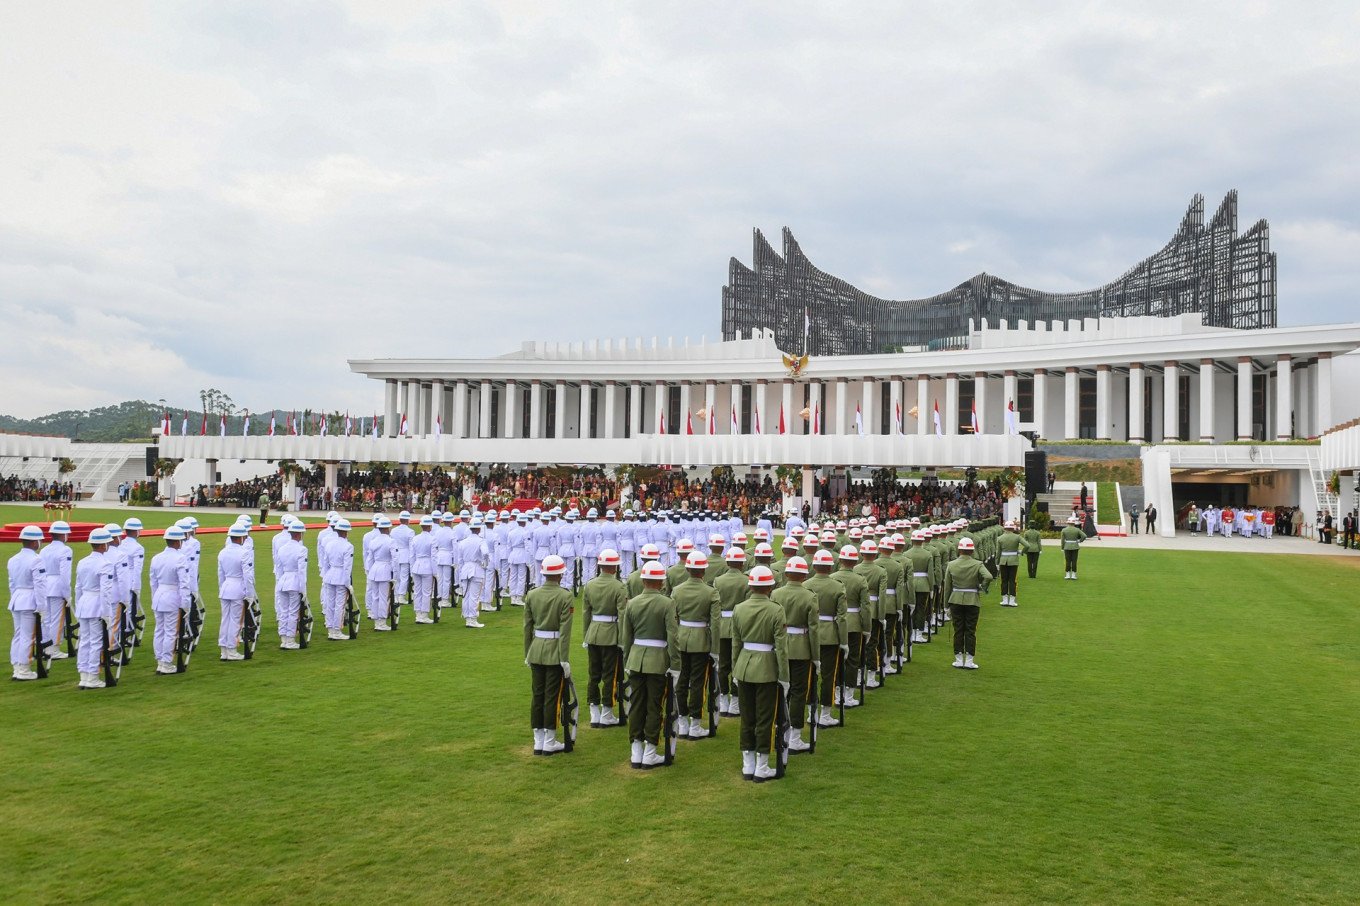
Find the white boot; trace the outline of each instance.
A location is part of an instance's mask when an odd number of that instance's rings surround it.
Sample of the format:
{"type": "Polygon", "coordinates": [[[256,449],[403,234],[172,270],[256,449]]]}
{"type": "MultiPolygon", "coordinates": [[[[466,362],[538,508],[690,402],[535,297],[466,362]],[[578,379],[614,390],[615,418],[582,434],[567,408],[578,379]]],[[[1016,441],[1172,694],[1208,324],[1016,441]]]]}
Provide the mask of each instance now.
{"type": "Polygon", "coordinates": [[[69,655],[66,651],[57,649],[50,650],[49,657],[51,661],[60,660],[69,658],[69,655]]]}
{"type": "Polygon", "coordinates": [[[870,671],[867,676],[865,686],[870,689],[879,688],[881,684],[875,671],[870,671]]]}
{"type": "Polygon", "coordinates": [[[953,662],[952,666],[958,668],[963,668],[965,665],[963,653],[956,653],[953,662]]]}
{"type": "Polygon", "coordinates": [[[657,747],[650,743],[645,743],[641,763],[643,769],[650,769],[656,766],[664,764],[664,756],[657,751],[657,747]]]}
{"type": "Polygon", "coordinates": [[[23,665],[14,665],[13,670],[12,679],[16,681],[28,681],[37,679],[37,672],[23,665]]]}
{"type": "Polygon", "coordinates": [[[769,756],[763,753],[757,755],[753,780],[757,783],[776,778],[776,770],[769,763],[769,756]]]}
{"type": "Polygon", "coordinates": [[[419,613],[416,617],[415,622],[418,624],[433,624],[434,622],[433,618],[427,613],[419,613]]]}
{"type": "Polygon", "coordinates": [[[972,655],[966,655],[964,661],[963,665],[965,669],[979,669],[972,655]]]}
{"type": "Polygon", "coordinates": [[[597,728],[601,726],[601,706],[597,704],[589,704],[590,714],[590,727],[597,728]]]}
{"type": "Polygon", "coordinates": [[[294,636],[286,636],[281,639],[280,650],[299,650],[300,647],[294,636]]]}
{"type": "Polygon", "coordinates": [[[473,628],[477,629],[484,628],[484,624],[481,623],[474,617],[465,620],[465,626],[469,628],[473,628]]]}
{"type": "Polygon", "coordinates": [[[543,730],[540,728],[534,728],[534,742],[533,751],[534,755],[543,755],[543,730]]]}
{"type": "Polygon", "coordinates": [[[729,713],[728,708],[728,696],[720,693],[717,697],[717,706],[719,713],[725,715],[729,713]]]}
{"type": "Polygon", "coordinates": [[[233,648],[220,647],[220,660],[225,661],[235,661],[244,660],[244,656],[242,655],[233,648]]]}
{"type": "Polygon", "coordinates": [[[604,727],[611,727],[619,725],[619,720],[612,707],[607,707],[601,706],[600,724],[604,727]]]}
{"type": "Polygon", "coordinates": [[[806,751],[810,748],[808,743],[803,740],[800,729],[791,727],[787,730],[786,740],[789,751],[794,752],[802,752],[806,751]]]}
{"type": "Polygon", "coordinates": [[[754,779],[755,768],[756,764],[756,756],[754,751],[742,751],[742,769],[743,777],[748,780],[754,779]]]}
{"type": "Polygon", "coordinates": [[[349,636],[339,629],[329,629],[327,633],[327,640],[347,640],[349,636]]]}
{"type": "Polygon", "coordinates": [[[642,767],[642,760],[644,748],[644,743],[641,741],[633,741],[631,744],[631,764],[633,768],[638,769],[642,767]]]}
{"type": "Polygon", "coordinates": [[[728,705],[732,716],[740,716],[740,709],[738,697],[737,695],[729,695],[728,698],[728,705]]]}
{"type": "Polygon", "coordinates": [[[691,718],[689,730],[689,738],[695,740],[704,738],[709,735],[709,731],[707,727],[699,717],[691,718]]]}
{"type": "Polygon", "coordinates": [[[162,661],[157,663],[156,672],[158,674],[173,674],[177,672],[174,663],[169,661],[162,661]]]}
{"type": "Polygon", "coordinates": [[[676,733],[678,737],[685,737],[689,735],[690,725],[690,718],[685,716],[678,717],[678,724],[676,733]]]}
{"type": "Polygon", "coordinates": [[[483,603],[480,608],[482,612],[494,612],[496,609],[494,605],[487,603],[483,603]]]}
{"type": "Polygon", "coordinates": [[[545,755],[551,755],[563,751],[565,747],[563,743],[557,739],[555,730],[549,729],[542,729],[543,739],[542,747],[545,755]]]}
{"type": "Polygon", "coordinates": [[[81,684],[81,688],[92,689],[106,688],[106,684],[97,672],[96,673],[83,674],[84,680],[81,684]]]}
{"type": "Polygon", "coordinates": [[[380,620],[376,620],[374,627],[375,631],[390,631],[391,628],[387,619],[382,619],[380,620]]]}
{"type": "Polygon", "coordinates": [[[819,727],[834,727],[839,725],[839,721],[832,713],[830,706],[822,706],[815,719],[819,727]]]}

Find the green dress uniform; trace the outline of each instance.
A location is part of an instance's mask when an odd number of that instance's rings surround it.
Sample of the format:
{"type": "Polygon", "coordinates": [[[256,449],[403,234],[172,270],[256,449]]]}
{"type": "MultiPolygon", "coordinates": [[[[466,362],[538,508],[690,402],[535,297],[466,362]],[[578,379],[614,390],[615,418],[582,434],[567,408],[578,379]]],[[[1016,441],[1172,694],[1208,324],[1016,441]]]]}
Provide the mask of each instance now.
{"type": "Polygon", "coordinates": [[[944,595],[951,610],[954,623],[954,638],[955,666],[972,666],[971,659],[975,653],[976,631],[980,608],[980,597],[986,590],[993,577],[984,564],[974,558],[970,552],[961,551],[959,557],[950,563],[945,573],[944,595]]]}
{"type": "MultiPolygon", "coordinates": [[[[630,600],[644,592],[645,588],[642,583],[641,570],[640,568],[630,574],[626,583],[627,595],[630,600]]],[[[674,584],[668,571],[667,577],[662,586],[661,593],[669,596],[673,588],[674,584]]],[[[681,569],[681,582],[684,578],[682,567],[681,569]]],[[[672,566],[672,570],[677,568],[672,566]]]]}
{"type": "Polygon", "coordinates": [[[1027,563],[1028,577],[1032,579],[1036,578],[1039,559],[1042,549],[1042,538],[1038,529],[1030,527],[1026,529],[1021,536],[1024,543],[1024,551],[1027,563]]]}
{"type": "Polygon", "coordinates": [[[711,552],[708,556],[709,561],[703,577],[704,581],[711,586],[714,586],[718,578],[732,570],[722,558],[722,552],[720,551],[715,553],[711,552]]]}
{"type": "Polygon", "coordinates": [[[758,594],[735,606],[732,622],[733,643],[735,655],[733,674],[738,682],[741,711],[740,747],[743,752],[754,752],[767,758],[774,750],[774,734],[776,698],[776,683],[789,683],[789,671],[786,628],[784,610],[766,595],[758,594]]]}
{"type": "Polygon", "coordinates": [[[666,672],[679,670],[678,628],[675,603],[661,592],[646,590],[642,594],[629,600],[624,610],[621,628],[626,668],[630,676],[631,701],[629,715],[630,740],[656,745],[660,737],[661,721],[661,703],[666,672]]]}
{"type": "Polygon", "coordinates": [[[773,593],[772,600],[783,608],[787,630],[787,649],[790,683],[789,697],[790,721],[794,730],[800,734],[805,722],[804,713],[811,693],[816,693],[810,686],[813,671],[820,657],[819,634],[819,604],[817,596],[806,588],[806,583],[790,582],[773,593]]]}
{"type": "Polygon", "coordinates": [[[883,668],[883,648],[885,609],[883,589],[886,578],[885,570],[879,564],[876,556],[861,560],[854,568],[853,572],[865,581],[868,602],[867,619],[863,613],[861,622],[868,635],[864,658],[865,668],[870,671],[866,681],[867,688],[879,687],[879,677],[883,668]]]}
{"type": "Polygon", "coordinates": [[[1002,604],[1012,606],[1018,603],[1015,600],[1020,557],[1025,543],[1020,535],[1010,530],[1006,530],[996,539],[997,561],[1000,575],[1002,604]]]}
{"type": "Polygon", "coordinates": [[[786,583],[785,570],[786,570],[788,558],[797,554],[791,554],[786,551],[784,556],[780,559],[771,563],[765,564],[770,568],[775,579],[775,589],[782,588],[786,583]]]}
{"type": "Polygon", "coordinates": [[[617,574],[600,573],[586,584],[583,593],[583,638],[588,650],[589,671],[587,695],[589,704],[593,706],[603,705],[607,709],[614,708],[620,643],[619,621],[628,601],[627,590],[617,574]]]}
{"type": "Polygon", "coordinates": [[[928,642],[929,638],[925,634],[927,615],[930,609],[930,600],[934,585],[933,578],[935,574],[935,557],[924,541],[916,542],[905,552],[904,582],[909,589],[914,610],[912,616],[913,629],[918,635],[917,642],[928,642]]]}
{"type": "MultiPolygon", "coordinates": [[[[867,582],[842,560],[841,567],[832,574],[832,578],[841,583],[846,590],[846,625],[849,642],[849,654],[847,658],[846,686],[859,686],[860,672],[865,666],[865,650],[872,620],[867,582]]],[[[852,695],[846,705],[852,707],[859,704],[852,695]]]]}
{"type": "MultiPolygon", "coordinates": [[[[720,598],[717,591],[705,583],[697,575],[691,574],[687,580],[674,588],[671,597],[675,603],[678,622],[678,644],[681,660],[677,694],[682,721],[692,720],[697,727],[703,712],[703,697],[708,685],[709,671],[717,669],[720,616],[720,598]]],[[[706,735],[706,733],[690,734],[698,736],[706,735]]]]}
{"type": "Polygon", "coordinates": [[[725,571],[715,579],[713,585],[720,598],[719,641],[719,689],[721,714],[734,715],[739,713],[739,698],[731,683],[733,659],[731,620],[736,605],[746,600],[749,595],[747,578],[742,571],[729,569],[723,563],[725,571]]]}
{"type": "Polygon", "coordinates": [[[1060,543],[1064,554],[1065,566],[1065,578],[1076,579],[1077,563],[1079,550],[1086,537],[1082,529],[1075,525],[1067,524],[1060,534],[1060,543]]]}
{"type": "Polygon", "coordinates": [[[525,660],[531,669],[531,721],[533,728],[555,734],[563,684],[563,669],[561,665],[569,662],[571,619],[574,596],[560,585],[550,582],[533,590],[526,596],[524,611],[524,642],[525,660]]]}
{"type": "Polygon", "coordinates": [[[662,589],[669,595],[677,588],[688,580],[689,574],[685,564],[685,560],[682,556],[678,563],[667,569],[666,574],[666,581],[662,589]]]}
{"type": "Polygon", "coordinates": [[[844,586],[829,574],[815,573],[802,586],[817,598],[819,627],[817,641],[820,649],[821,681],[819,701],[826,716],[833,702],[833,690],[844,683],[845,655],[848,651],[847,598],[844,586]]]}
{"type": "MultiPolygon", "coordinates": [[[[881,567],[885,574],[880,601],[880,606],[884,616],[884,649],[886,656],[883,672],[891,674],[899,672],[901,665],[896,654],[896,642],[900,616],[904,616],[904,596],[902,587],[903,569],[895,551],[885,556],[881,552],[876,562],[881,567]]],[[[909,643],[905,639],[902,646],[905,653],[909,648],[909,643]]],[[[901,630],[905,633],[905,625],[901,630]]]]}

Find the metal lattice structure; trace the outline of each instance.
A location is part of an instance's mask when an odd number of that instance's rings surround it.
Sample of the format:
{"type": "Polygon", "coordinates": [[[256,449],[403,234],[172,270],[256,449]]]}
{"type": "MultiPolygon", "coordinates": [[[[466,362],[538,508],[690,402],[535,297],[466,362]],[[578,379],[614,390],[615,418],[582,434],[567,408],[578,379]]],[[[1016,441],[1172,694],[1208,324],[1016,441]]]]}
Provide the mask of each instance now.
{"type": "Polygon", "coordinates": [[[1076,293],[1050,293],[1019,286],[983,273],[942,294],[924,299],[899,301],[877,298],[812,266],[787,227],[782,230],[783,256],[776,253],[759,230],[755,230],[751,268],[731,258],[728,284],[722,292],[722,329],[724,340],[747,336],[756,328],[773,329],[780,348],[801,352],[805,310],[811,318],[808,351],[814,355],[872,354],[908,346],[943,348],[964,345],[970,328],[1058,321],[1099,317],[1168,316],[1201,312],[1207,326],[1253,329],[1276,327],[1276,255],[1270,251],[1268,222],[1261,220],[1240,236],[1237,232],[1237,191],[1230,191],[1206,227],[1203,195],[1195,195],[1174,237],[1160,250],[1101,288],[1076,293]]]}

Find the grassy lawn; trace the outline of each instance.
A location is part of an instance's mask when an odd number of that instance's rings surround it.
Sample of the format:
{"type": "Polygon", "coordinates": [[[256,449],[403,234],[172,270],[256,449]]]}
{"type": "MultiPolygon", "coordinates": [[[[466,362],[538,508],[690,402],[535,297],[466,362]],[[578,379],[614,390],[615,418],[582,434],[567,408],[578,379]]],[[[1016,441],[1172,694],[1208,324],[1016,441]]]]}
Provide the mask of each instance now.
{"type": "MultiPolygon", "coordinates": [[[[1354,605],[1355,565],[1332,558],[1095,549],[1082,553],[1080,582],[1063,582],[1058,551],[1046,549],[1037,580],[1020,579],[1020,608],[999,609],[994,584],[980,623],[979,672],[949,669],[948,632],[850,717],[847,729],[823,732],[816,755],[795,758],[785,781],[757,786],[740,780],[735,722],[724,722],[717,740],[682,744],[676,767],[644,773],[629,770],[626,731],[584,729],[575,754],[533,759],[519,610],[488,615],[480,633],[451,618],[432,628],[405,620],[398,632],[342,644],[317,639],[307,652],[278,652],[272,626],[253,662],[223,663],[211,658],[218,616],[211,605],[206,640],[186,676],[153,677],[149,647],[141,649],[116,690],[76,692],[74,661],[59,662],[49,682],[5,685],[0,693],[0,815],[0,889],[6,902],[456,902],[829,901],[851,895],[864,902],[1354,902],[1360,899],[1353,816],[1360,810],[1360,611],[1354,605]]],[[[262,599],[273,621],[267,536],[257,536],[262,599]]],[[[204,591],[215,606],[211,576],[223,536],[207,536],[204,591]]],[[[0,506],[0,521],[17,521],[33,510],[0,506]]],[[[573,657],[584,709],[584,651],[573,657]]]]}
{"type": "Polygon", "coordinates": [[[1097,520],[1098,524],[1116,525],[1120,523],[1120,511],[1115,482],[1101,481],[1095,485],[1095,497],[1097,509],[1097,520]]]}

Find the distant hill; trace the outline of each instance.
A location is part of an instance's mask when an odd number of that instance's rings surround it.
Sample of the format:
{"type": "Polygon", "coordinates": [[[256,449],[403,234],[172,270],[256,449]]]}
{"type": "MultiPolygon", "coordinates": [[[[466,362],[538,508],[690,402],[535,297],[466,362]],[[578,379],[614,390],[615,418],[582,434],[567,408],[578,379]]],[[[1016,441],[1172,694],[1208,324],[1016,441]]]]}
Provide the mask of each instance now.
{"type": "MultiPolygon", "coordinates": [[[[160,425],[164,413],[157,404],[138,400],[90,410],[67,410],[27,420],[0,414],[0,432],[64,436],[78,441],[100,443],[150,440],[152,430],[160,425]]],[[[199,435],[204,417],[200,407],[168,406],[172,433],[179,434],[187,411],[189,435],[199,435]]],[[[291,412],[282,410],[251,413],[251,434],[265,434],[272,414],[277,418],[276,429],[279,434],[286,433],[291,412]]],[[[318,434],[320,413],[309,410],[296,412],[300,433],[318,434]]],[[[243,415],[238,410],[227,418],[227,434],[238,435],[242,432],[243,415]]],[[[327,413],[328,433],[342,433],[344,424],[343,413],[327,413]]],[[[208,415],[207,433],[215,435],[220,431],[219,413],[208,415]]],[[[371,425],[371,419],[354,414],[353,431],[357,433],[371,425]]]]}

